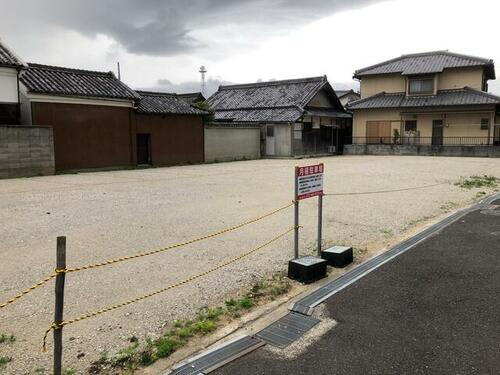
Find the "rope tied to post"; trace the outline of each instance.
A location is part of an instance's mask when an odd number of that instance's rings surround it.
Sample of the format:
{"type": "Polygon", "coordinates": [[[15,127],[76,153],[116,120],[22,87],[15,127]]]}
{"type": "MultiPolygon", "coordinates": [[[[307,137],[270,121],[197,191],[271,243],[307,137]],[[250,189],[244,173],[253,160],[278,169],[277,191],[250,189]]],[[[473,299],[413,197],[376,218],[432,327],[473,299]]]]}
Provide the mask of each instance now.
{"type": "MultiPolygon", "coordinates": [[[[67,325],[81,321],[119,308],[138,302],[175,288],[183,285],[217,271],[250,255],[258,251],[276,241],[296,229],[296,227],[294,226],[263,244],[213,268],[192,276],[163,288],[127,301],[85,314],[73,319],[63,321],[58,324],[54,323],[46,330],[43,338],[42,349],[45,353],[46,349],[46,343],[48,334],[53,330],[60,329],[67,325]]],[[[303,228],[300,225],[299,228],[303,228]]]]}

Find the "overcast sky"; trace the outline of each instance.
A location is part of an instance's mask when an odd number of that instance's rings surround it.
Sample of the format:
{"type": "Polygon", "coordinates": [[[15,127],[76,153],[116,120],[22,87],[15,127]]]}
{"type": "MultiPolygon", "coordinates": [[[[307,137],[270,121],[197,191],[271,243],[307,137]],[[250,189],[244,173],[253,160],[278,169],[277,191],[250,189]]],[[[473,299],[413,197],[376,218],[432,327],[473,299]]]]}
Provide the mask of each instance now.
{"type": "MultiPolygon", "coordinates": [[[[133,88],[145,88],[178,92],[200,91],[199,66],[206,65],[209,91],[214,91],[220,82],[246,83],[260,80],[296,78],[326,74],[334,87],[343,88],[355,85],[352,76],[354,70],[406,53],[443,49],[490,58],[500,63],[499,25],[500,1],[496,0],[265,0],[27,0],[21,1],[1,0],[0,37],[26,61],[96,70],[116,71],[116,62],[120,60],[123,80],[133,88]]],[[[490,81],[490,90],[500,95],[500,84],[490,81]]]]}

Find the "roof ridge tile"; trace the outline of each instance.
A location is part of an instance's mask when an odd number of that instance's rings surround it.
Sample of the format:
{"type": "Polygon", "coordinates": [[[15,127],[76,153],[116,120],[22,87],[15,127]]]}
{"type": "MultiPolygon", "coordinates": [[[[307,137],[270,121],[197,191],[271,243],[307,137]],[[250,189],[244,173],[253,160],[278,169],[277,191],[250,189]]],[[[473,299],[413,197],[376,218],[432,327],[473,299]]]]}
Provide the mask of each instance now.
{"type": "Polygon", "coordinates": [[[104,72],[106,71],[99,71],[82,69],[65,67],[61,66],[50,65],[35,63],[28,63],[28,69],[34,69],[52,71],[83,74],[94,75],[111,76],[116,77],[112,71],[104,72]]]}
{"type": "Polygon", "coordinates": [[[249,88],[258,87],[273,86],[277,85],[290,84],[304,83],[309,82],[320,81],[325,79],[325,75],[321,76],[302,78],[292,79],[280,80],[268,81],[249,83],[238,84],[226,85],[220,85],[218,90],[225,89],[249,88]]]}

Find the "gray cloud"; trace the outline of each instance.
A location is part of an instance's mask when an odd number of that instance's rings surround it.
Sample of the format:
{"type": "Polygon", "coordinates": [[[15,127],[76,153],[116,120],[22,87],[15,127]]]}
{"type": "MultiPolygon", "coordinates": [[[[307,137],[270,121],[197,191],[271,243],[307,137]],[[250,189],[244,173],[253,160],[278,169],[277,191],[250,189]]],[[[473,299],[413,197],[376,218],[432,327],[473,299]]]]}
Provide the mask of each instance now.
{"type": "MultiPolygon", "coordinates": [[[[174,93],[179,93],[177,94],[197,92],[201,91],[201,85],[200,81],[187,81],[176,84],[167,79],[159,79],[155,85],[151,87],[143,87],[138,89],[150,91],[174,93]]],[[[226,81],[220,78],[209,78],[206,82],[205,94],[207,98],[217,91],[220,85],[229,85],[235,82],[226,81]]],[[[359,90],[359,83],[355,82],[333,82],[334,89],[341,90],[348,90],[350,89],[359,90]]],[[[275,80],[273,79],[258,79],[257,82],[275,80]]]]}
{"type": "Polygon", "coordinates": [[[150,0],[146,1],[128,0],[26,0],[5,3],[0,18],[0,22],[10,19],[16,15],[23,15],[24,27],[34,31],[44,24],[51,24],[89,36],[103,34],[111,37],[131,53],[155,56],[169,56],[201,50],[209,50],[212,46],[203,36],[204,32],[218,26],[231,26],[233,34],[241,33],[253,39],[267,38],[270,34],[282,34],[313,21],[343,10],[364,6],[382,0],[239,0],[150,0]]]}
{"type": "MultiPolygon", "coordinates": [[[[201,92],[201,85],[200,81],[190,81],[182,82],[178,84],[174,83],[167,79],[159,79],[154,87],[150,87],[140,88],[143,90],[147,90],[161,92],[177,93],[180,94],[184,93],[201,92]]],[[[233,83],[219,78],[208,78],[206,82],[205,94],[207,98],[217,91],[220,85],[228,85],[233,83]]]]}

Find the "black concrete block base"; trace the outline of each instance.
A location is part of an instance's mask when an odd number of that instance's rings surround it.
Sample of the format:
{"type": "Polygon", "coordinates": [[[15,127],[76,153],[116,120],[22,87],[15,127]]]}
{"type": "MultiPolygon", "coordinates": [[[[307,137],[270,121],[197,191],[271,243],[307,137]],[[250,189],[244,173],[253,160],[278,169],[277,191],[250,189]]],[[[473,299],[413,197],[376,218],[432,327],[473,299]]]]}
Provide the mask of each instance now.
{"type": "Polygon", "coordinates": [[[339,268],[343,268],[353,262],[353,251],[352,247],[340,246],[335,246],[322,251],[321,254],[322,258],[328,262],[328,265],[339,268]]]}
{"type": "Polygon", "coordinates": [[[311,256],[306,256],[293,260],[289,261],[288,272],[288,277],[299,281],[305,283],[311,283],[320,279],[326,277],[327,264],[326,260],[311,256]]]}

